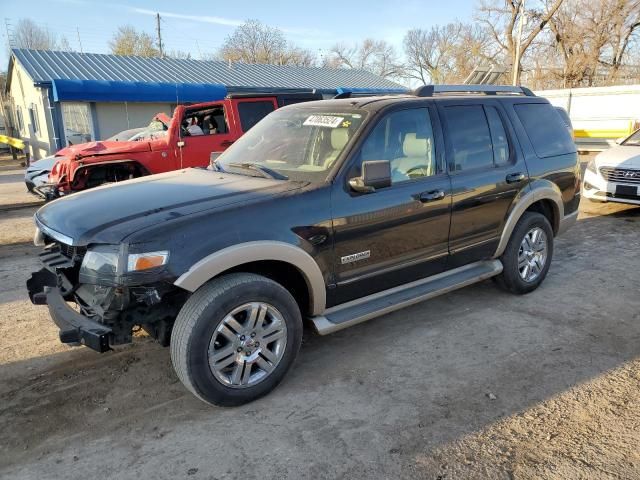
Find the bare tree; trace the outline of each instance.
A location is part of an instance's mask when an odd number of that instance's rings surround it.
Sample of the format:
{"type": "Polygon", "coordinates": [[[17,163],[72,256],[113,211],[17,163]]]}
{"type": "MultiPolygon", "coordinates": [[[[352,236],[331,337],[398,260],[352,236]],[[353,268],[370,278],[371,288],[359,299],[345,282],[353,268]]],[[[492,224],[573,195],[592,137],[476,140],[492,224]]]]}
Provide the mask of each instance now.
{"type": "Polygon", "coordinates": [[[544,83],[561,82],[561,86],[567,87],[612,84],[618,81],[620,70],[625,68],[637,47],[637,35],[640,30],[640,1],[610,0],[567,0],[549,22],[552,36],[543,36],[538,49],[540,59],[536,68],[545,68],[547,73],[540,72],[535,76],[544,83]],[[540,65],[546,63],[546,68],[540,65]]]}
{"type": "Polygon", "coordinates": [[[145,32],[136,30],[133,26],[127,25],[120,26],[109,43],[111,53],[115,55],[121,55],[151,57],[160,57],[160,51],[156,48],[154,39],[150,35],[145,32]]]}
{"type": "Polygon", "coordinates": [[[226,61],[248,63],[287,65],[312,66],[316,63],[315,55],[311,52],[297,47],[289,43],[282,32],[278,29],[264,24],[256,20],[249,20],[237,27],[233,33],[227,38],[217,54],[218,58],[226,61]]]}
{"type": "MultiPolygon", "coordinates": [[[[523,0],[481,0],[476,13],[477,19],[489,29],[495,42],[503,52],[507,61],[515,69],[517,44],[517,28],[523,9],[523,0]]],[[[547,3],[537,0],[529,0],[529,8],[526,12],[527,24],[524,30],[520,46],[520,56],[524,57],[525,53],[555,14],[565,0],[553,0],[547,3]]],[[[516,81],[519,82],[520,68],[516,76],[516,81]]]]}
{"type": "Polygon", "coordinates": [[[361,44],[349,45],[342,43],[336,44],[331,49],[328,56],[324,61],[325,66],[333,68],[345,68],[365,70],[385,78],[394,78],[402,76],[404,69],[393,46],[383,40],[370,39],[365,39],[361,44]]]}
{"type": "Polygon", "coordinates": [[[436,25],[427,30],[423,29],[415,29],[408,31],[404,39],[404,49],[407,63],[405,69],[406,77],[418,80],[425,84],[430,83],[442,83],[461,82],[477,66],[495,65],[496,49],[487,31],[479,26],[456,22],[442,26],[436,25]]]}
{"type": "Polygon", "coordinates": [[[72,49],[65,37],[59,37],[46,28],[38,25],[30,19],[20,19],[13,31],[14,40],[13,45],[17,48],[44,50],[62,50],[67,51],[72,49]]]}

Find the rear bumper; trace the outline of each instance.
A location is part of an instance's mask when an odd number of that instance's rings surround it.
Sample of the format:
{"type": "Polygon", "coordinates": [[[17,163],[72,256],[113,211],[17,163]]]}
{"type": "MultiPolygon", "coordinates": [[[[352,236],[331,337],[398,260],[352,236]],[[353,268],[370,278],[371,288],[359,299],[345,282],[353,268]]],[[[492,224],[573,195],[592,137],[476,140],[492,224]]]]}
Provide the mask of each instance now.
{"type": "Polygon", "coordinates": [[[101,353],[110,350],[109,340],[112,330],[108,327],[84,316],[71,308],[64,299],[60,290],[56,285],[55,275],[43,268],[40,272],[35,272],[27,282],[27,287],[31,301],[35,304],[47,304],[51,317],[60,330],[59,336],[62,343],[77,345],[82,344],[101,353]]]}

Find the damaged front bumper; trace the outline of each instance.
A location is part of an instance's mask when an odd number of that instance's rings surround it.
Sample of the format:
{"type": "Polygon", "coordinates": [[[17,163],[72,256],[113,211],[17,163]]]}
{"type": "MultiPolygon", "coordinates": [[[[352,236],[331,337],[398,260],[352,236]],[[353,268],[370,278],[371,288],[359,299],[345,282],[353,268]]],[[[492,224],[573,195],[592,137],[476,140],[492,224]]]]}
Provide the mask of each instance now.
{"type": "Polygon", "coordinates": [[[101,353],[110,350],[109,340],[112,330],[105,325],[90,319],[71,308],[65,300],[61,291],[58,287],[56,276],[44,267],[41,271],[35,272],[27,282],[27,287],[32,303],[39,305],[48,305],[51,317],[60,330],[59,336],[62,343],[73,345],[84,345],[101,353]]]}

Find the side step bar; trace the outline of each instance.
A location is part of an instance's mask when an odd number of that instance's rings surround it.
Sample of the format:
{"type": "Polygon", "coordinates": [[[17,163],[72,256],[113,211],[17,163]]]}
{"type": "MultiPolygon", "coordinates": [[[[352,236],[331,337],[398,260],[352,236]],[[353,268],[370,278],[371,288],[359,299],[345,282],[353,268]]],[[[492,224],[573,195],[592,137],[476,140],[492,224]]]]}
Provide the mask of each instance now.
{"type": "Polygon", "coordinates": [[[448,271],[423,279],[380,292],[327,309],[323,315],[310,318],[320,335],[326,335],[420,302],[458,289],[500,274],[504,268],[499,259],[474,263],[448,271]]]}

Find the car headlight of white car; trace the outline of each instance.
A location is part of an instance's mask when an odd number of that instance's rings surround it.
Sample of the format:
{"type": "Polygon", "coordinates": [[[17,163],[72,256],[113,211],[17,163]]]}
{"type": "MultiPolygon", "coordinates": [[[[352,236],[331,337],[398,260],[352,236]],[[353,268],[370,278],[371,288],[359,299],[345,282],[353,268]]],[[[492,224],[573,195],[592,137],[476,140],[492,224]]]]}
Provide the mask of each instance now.
{"type": "Polygon", "coordinates": [[[586,169],[586,170],[591,172],[595,174],[597,174],[596,164],[595,163],[595,159],[591,159],[588,163],[586,169]]]}

